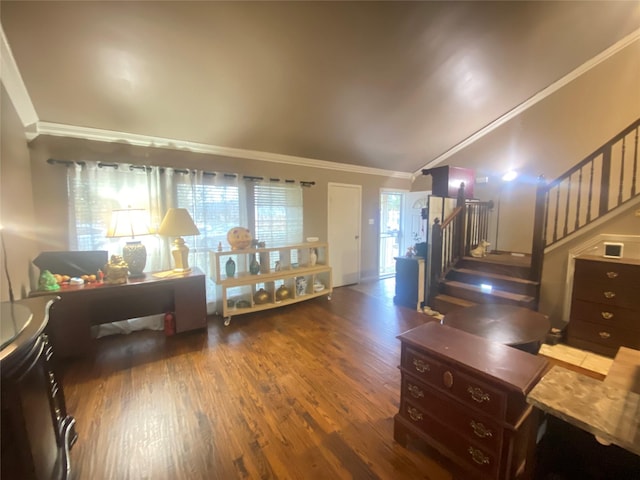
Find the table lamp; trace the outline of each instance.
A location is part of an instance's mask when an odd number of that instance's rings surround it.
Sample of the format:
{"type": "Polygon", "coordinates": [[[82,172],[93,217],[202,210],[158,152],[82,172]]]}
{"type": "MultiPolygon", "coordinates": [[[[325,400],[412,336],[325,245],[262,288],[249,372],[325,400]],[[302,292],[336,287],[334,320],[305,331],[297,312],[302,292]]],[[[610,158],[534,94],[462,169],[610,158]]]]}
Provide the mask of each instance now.
{"type": "Polygon", "coordinates": [[[107,238],[115,238],[130,237],[130,239],[123,248],[123,259],[128,265],[129,277],[133,278],[145,276],[143,271],[146,265],[147,252],[145,246],[139,241],[135,241],[135,236],[149,235],[150,233],[147,212],[143,209],[126,208],[128,209],[117,209],[112,211],[111,219],[111,223],[107,232],[107,238]]]}
{"type": "Polygon", "coordinates": [[[188,263],[188,258],[189,250],[181,236],[186,236],[199,235],[200,233],[187,209],[183,208],[170,208],[167,212],[158,230],[158,234],[170,237],[176,237],[172,245],[171,252],[174,259],[175,266],[174,271],[185,273],[192,271],[188,263]]]}

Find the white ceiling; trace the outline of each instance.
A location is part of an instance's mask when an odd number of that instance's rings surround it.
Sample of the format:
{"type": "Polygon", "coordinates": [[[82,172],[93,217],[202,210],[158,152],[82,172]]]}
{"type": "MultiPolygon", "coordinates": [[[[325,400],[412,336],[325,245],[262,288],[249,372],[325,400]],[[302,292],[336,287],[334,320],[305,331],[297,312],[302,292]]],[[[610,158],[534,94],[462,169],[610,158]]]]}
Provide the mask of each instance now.
{"type": "Polygon", "coordinates": [[[403,172],[417,171],[568,74],[640,27],[640,2],[205,2],[123,2],[0,2],[0,17],[5,36],[32,102],[39,121],[194,142],[221,147],[295,156],[403,172]]]}

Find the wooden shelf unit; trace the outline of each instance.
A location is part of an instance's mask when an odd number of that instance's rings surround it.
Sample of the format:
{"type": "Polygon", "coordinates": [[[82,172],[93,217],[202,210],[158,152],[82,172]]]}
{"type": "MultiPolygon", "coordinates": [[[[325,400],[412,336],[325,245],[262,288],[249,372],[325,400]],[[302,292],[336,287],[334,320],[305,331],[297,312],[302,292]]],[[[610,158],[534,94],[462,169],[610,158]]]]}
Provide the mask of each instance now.
{"type": "Polygon", "coordinates": [[[210,256],[212,279],[216,285],[216,312],[225,318],[225,325],[229,325],[232,316],[275,308],[325,295],[330,299],[332,291],[332,273],[328,261],[329,255],[327,243],[313,242],[274,247],[256,248],[211,252],[210,256]],[[283,283],[289,291],[288,299],[276,300],[276,291],[283,283]],[[255,294],[262,288],[268,293],[268,300],[264,303],[256,303],[255,294]],[[231,277],[226,276],[226,264],[230,258],[235,262],[235,275],[231,277]],[[260,271],[256,274],[250,273],[250,266],[253,256],[260,263],[260,271]],[[297,289],[297,278],[303,278],[307,281],[304,289],[297,289]],[[315,265],[311,265],[310,254],[312,250],[318,253],[315,265]],[[317,281],[325,287],[321,291],[314,288],[317,281]],[[248,302],[246,308],[236,305],[242,301],[248,302]]]}

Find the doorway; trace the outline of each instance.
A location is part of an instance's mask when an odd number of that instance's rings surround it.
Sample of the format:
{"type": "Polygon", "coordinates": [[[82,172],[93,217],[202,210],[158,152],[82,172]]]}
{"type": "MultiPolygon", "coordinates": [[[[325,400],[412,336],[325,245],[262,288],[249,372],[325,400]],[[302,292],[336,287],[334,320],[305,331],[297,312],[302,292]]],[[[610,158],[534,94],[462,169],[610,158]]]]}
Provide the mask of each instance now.
{"type": "Polygon", "coordinates": [[[358,185],[353,185],[333,183],[328,183],[328,223],[329,263],[332,268],[332,274],[333,286],[336,287],[358,283],[360,279],[360,268],[361,246],[360,232],[361,226],[361,205],[362,187],[358,185]]]}
{"type": "Polygon", "coordinates": [[[380,219],[379,223],[380,227],[379,238],[379,278],[395,275],[395,257],[400,256],[400,245],[402,241],[403,233],[402,227],[404,196],[406,192],[394,190],[381,190],[380,197],[380,219]]]}

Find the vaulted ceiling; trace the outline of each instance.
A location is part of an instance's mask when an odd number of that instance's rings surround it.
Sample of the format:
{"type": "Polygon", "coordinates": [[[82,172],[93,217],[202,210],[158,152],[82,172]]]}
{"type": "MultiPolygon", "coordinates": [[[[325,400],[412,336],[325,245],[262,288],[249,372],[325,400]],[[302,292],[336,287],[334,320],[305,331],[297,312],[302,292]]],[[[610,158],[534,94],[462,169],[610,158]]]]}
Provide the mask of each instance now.
{"type": "Polygon", "coordinates": [[[40,122],[164,138],[229,148],[295,156],[414,173],[639,28],[640,2],[614,2],[211,2],[201,1],[25,2],[1,1],[0,17],[5,37],[40,122]]]}

